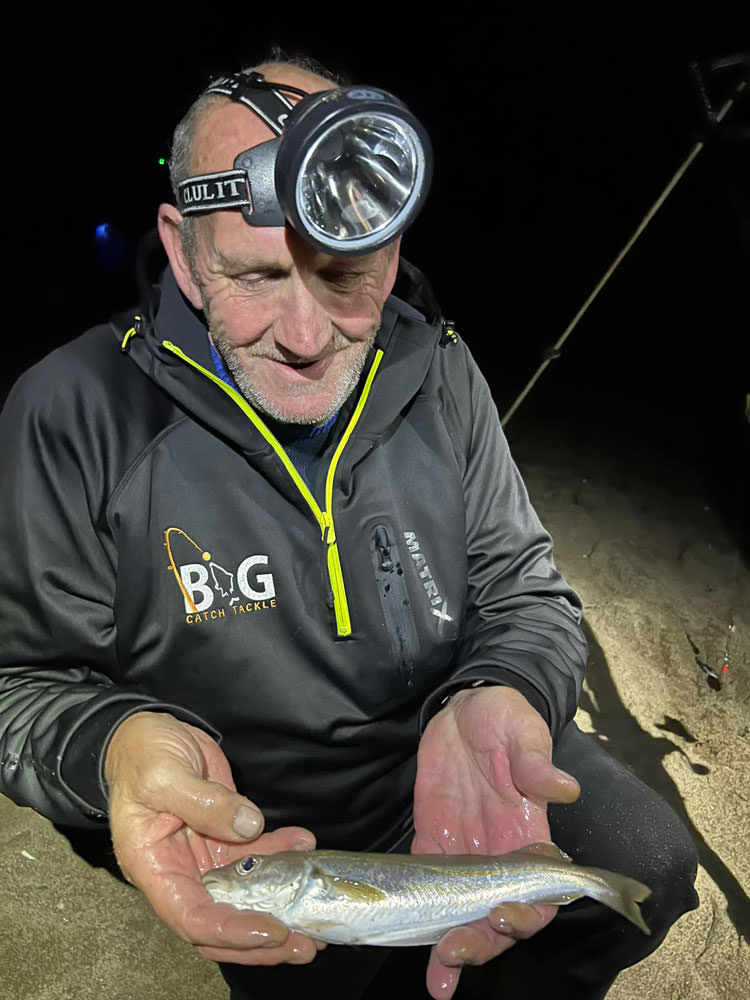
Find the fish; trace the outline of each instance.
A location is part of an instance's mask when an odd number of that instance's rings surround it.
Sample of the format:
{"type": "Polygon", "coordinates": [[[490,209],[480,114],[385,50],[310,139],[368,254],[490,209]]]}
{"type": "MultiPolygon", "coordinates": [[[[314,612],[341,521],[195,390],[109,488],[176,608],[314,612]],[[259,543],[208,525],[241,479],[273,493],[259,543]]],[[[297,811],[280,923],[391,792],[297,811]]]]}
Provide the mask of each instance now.
{"type": "Polygon", "coordinates": [[[586,895],[603,903],[649,934],[638,904],[650,895],[650,888],[632,878],[599,868],[578,866],[554,844],[538,843],[498,856],[425,854],[417,855],[320,850],[282,852],[270,855],[251,854],[235,862],[206,871],[202,882],[214,901],[275,916],[290,929],[327,943],[350,945],[414,946],[435,944],[447,930],[487,916],[493,908],[504,902],[567,904],[586,895]]]}

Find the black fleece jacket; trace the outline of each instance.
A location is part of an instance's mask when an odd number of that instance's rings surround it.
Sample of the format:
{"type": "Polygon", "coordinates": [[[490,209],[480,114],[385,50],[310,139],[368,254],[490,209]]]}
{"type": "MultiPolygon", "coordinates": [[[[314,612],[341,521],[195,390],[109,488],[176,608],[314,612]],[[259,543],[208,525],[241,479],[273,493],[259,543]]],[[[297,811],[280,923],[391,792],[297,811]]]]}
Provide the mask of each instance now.
{"type": "Polygon", "coordinates": [[[316,489],[310,492],[256,412],[213,373],[205,327],[166,272],[155,324],[134,319],[124,348],[122,323],[99,326],[51,354],[16,383],[0,418],[0,791],[60,823],[85,826],[106,823],[106,791],[101,780],[101,758],[113,728],[135,710],[167,710],[221,739],[239,788],[263,808],[269,828],[292,823],[310,827],[324,846],[387,850],[409,827],[417,744],[424,724],[452,691],[480,682],[513,685],[546,717],[554,736],[575,711],[585,656],[578,600],[553,566],[550,539],[538,521],[506,446],[489,390],[463,342],[454,342],[397,299],[390,299],[359,390],[344,407],[321,464],[316,489]]]}

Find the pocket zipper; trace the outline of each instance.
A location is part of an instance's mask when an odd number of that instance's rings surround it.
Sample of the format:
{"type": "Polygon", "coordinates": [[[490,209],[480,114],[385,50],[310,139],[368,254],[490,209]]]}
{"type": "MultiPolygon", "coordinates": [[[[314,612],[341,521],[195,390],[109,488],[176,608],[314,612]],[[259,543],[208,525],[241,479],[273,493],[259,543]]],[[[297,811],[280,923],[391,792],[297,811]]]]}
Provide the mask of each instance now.
{"type": "Polygon", "coordinates": [[[419,649],[418,635],[402,566],[398,558],[398,548],[391,540],[387,526],[380,524],[374,528],[372,539],[372,552],[376,583],[383,616],[393,652],[407,686],[413,686],[415,665],[419,649]]]}

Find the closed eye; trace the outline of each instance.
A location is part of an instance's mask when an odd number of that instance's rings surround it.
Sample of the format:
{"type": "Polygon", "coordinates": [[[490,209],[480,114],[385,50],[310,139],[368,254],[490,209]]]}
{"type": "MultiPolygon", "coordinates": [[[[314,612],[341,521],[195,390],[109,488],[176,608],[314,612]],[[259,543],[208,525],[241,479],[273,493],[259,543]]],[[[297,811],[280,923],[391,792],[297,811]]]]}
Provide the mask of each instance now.
{"type": "Polygon", "coordinates": [[[362,271],[337,268],[331,268],[319,272],[321,278],[334,289],[345,291],[353,289],[358,285],[362,278],[362,271]]]}
{"type": "Polygon", "coordinates": [[[230,275],[231,280],[238,286],[246,288],[253,288],[258,287],[264,284],[280,280],[287,276],[287,272],[281,268],[271,268],[269,267],[248,272],[244,272],[230,275]]]}

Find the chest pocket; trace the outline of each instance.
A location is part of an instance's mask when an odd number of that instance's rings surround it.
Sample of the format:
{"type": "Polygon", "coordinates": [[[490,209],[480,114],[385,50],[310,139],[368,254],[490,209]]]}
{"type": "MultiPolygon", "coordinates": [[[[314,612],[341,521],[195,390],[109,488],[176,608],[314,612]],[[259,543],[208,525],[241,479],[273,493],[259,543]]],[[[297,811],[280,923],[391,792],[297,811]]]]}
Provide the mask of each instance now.
{"type": "Polygon", "coordinates": [[[370,541],[370,548],[378,595],[385,625],[390,640],[392,653],[404,683],[409,687],[413,686],[415,665],[419,656],[419,638],[405,576],[393,530],[382,523],[373,528],[370,541]]]}

